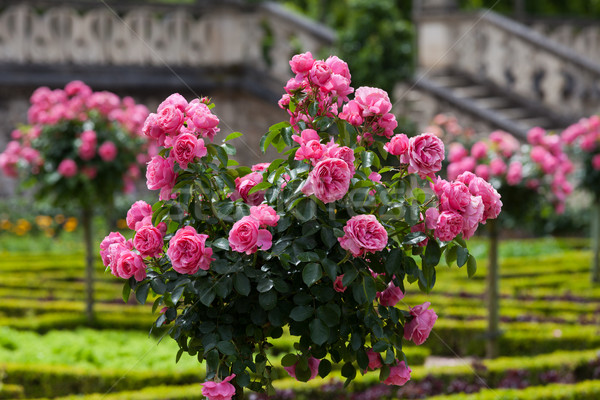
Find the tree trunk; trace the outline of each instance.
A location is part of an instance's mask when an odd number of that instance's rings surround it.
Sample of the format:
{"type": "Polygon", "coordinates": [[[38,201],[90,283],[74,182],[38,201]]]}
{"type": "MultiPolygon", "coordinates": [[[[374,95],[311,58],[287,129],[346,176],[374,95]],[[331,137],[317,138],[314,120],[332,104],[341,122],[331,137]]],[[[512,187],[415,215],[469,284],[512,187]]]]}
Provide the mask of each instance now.
{"type": "Polygon", "coordinates": [[[592,227],[591,238],[592,242],[593,256],[591,268],[591,281],[594,283],[600,283],[600,199],[595,199],[593,204],[592,217],[592,227]]]}
{"type": "Polygon", "coordinates": [[[499,276],[498,253],[498,229],[496,220],[488,220],[489,241],[488,268],[486,278],[486,299],[488,311],[488,327],[486,347],[486,358],[494,358],[498,356],[499,317],[499,276]]]}
{"type": "Polygon", "coordinates": [[[85,278],[86,288],[86,316],[89,324],[95,322],[95,317],[93,308],[94,306],[94,256],[92,240],[92,212],[89,208],[84,208],[82,214],[82,222],[84,233],[85,252],[86,264],[86,274],[85,278]]]}

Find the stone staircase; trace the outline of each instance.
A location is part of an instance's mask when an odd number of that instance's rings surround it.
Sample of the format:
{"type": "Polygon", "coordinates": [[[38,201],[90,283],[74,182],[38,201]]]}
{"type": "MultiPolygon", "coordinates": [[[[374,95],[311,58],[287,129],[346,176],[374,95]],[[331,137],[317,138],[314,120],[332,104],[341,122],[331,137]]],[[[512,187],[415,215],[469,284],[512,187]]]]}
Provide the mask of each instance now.
{"type": "Polygon", "coordinates": [[[397,113],[415,121],[422,131],[438,113],[453,113],[464,126],[469,126],[484,134],[496,129],[506,130],[522,140],[531,127],[539,126],[549,130],[562,129],[580,118],[598,112],[600,108],[600,64],[578,53],[572,48],[550,39],[538,31],[489,11],[471,14],[437,9],[415,15],[418,39],[419,71],[413,80],[397,87],[394,94],[397,113]]]}

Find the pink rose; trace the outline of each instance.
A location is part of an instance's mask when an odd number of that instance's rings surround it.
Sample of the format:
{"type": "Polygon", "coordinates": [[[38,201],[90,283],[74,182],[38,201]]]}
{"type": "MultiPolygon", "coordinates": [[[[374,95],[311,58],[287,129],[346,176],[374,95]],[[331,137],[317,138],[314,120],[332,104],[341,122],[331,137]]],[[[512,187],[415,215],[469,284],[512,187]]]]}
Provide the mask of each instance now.
{"type": "Polygon", "coordinates": [[[377,296],[381,305],[385,306],[394,307],[400,300],[404,298],[404,294],[400,288],[396,287],[392,280],[390,282],[387,288],[382,292],[377,293],[377,296]]]}
{"type": "Polygon", "coordinates": [[[519,161],[514,161],[509,165],[508,170],[506,177],[507,183],[512,186],[518,185],[521,182],[522,178],[522,165],[519,161]]]}
{"type": "Polygon", "coordinates": [[[250,209],[250,216],[255,219],[259,222],[260,227],[270,226],[273,227],[277,226],[277,223],[280,217],[273,208],[265,204],[262,204],[258,206],[252,206],[250,209]]]}
{"type": "MultiPolygon", "coordinates": [[[[477,196],[481,196],[484,206],[484,214],[481,222],[484,223],[489,219],[496,219],[500,212],[502,205],[501,196],[493,187],[493,186],[481,178],[476,176],[467,184],[472,195],[477,196]]],[[[462,175],[458,177],[460,181],[462,175]]]]}
{"type": "Polygon", "coordinates": [[[165,200],[169,198],[173,187],[174,187],[177,176],[174,170],[174,164],[173,160],[169,158],[167,159],[157,155],[148,163],[146,174],[147,184],[148,189],[153,190],[161,189],[160,196],[160,200],[165,200]]]}
{"type": "Polygon", "coordinates": [[[354,126],[359,126],[363,123],[362,110],[358,102],[352,100],[345,104],[342,111],[339,115],[339,118],[344,120],[354,126]]]}
{"type": "Polygon", "coordinates": [[[369,360],[368,369],[369,370],[375,370],[382,367],[383,365],[381,357],[381,355],[369,348],[366,352],[369,360]]]}
{"type": "Polygon", "coordinates": [[[351,177],[352,177],[346,161],[336,158],[328,158],[317,163],[315,167],[310,173],[308,178],[301,190],[307,196],[314,195],[324,203],[330,203],[343,198],[346,194],[349,188],[351,177]]]}
{"type": "Polygon", "coordinates": [[[252,206],[258,205],[264,201],[264,190],[255,192],[251,194],[248,193],[252,188],[263,181],[263,177],[261,173],[257,172],[253,172],[243,177],[237,177],[235,180],[236,187],[236,191],[230,196],[231,200],[236,200],[241,198],[244,202],[252,206]]]}
{"type": "Polygon", "coordinates": [[[67,178],[72,177],[76,175],[78,170],[77,165],[74,160],[70,159],[64,159],[59,165],[57,169],[57,172],[61,175],[67,178]]]}
{"type": "Polygon", "coordinates": [[[163,251],[163,236],[159,229],[151,225],[144,225],[137,231],[133,240],[133,244],[143,257],[158,257],[163,251]]]}
{"type": "Polygon", "coordinates": [[[389,142],[384,145],[384,149],[389,153],[393,155],[400,156],[404,155],[408,152],[409,144],[409,138],[404,134],[397,134],[391,138],[390,142],[389,142]]]}
{"type": "Polygon", "coordinates": [[[237,375],[232,374],[220,382],[208,381],[202,384],[202,389],[201,393],[209,400],[231,400],[234,395],[236,391],[234,386],[229,382],[237,375]]]}
{"type": "Polygon", "coordinates": [[[398,364],[390,368],[390,373],[387,379],[383,383],[387,385],[392,385],[401,386],[405,384],[410,378],[410,374],[412,371],[410,367],[406,366],[405,362],[396,360],[398,364]]]}
{"type": "Polygon", "coordinates": [[[344,160],[347,164],[350,171],[351,176],[354,176],[355,171],[354,162],[355,158],[354,151],[350,148],[346,146],[338,146],[340,145],[330,143],[327,147],[327,156],[331,158],[338,158],[344,160]]]}
{"type": "Polygon", "coordinates": [[[229,233],[229,243],[232,250],[235,251],[248,254],[254,254],[259,248],[266,251],[271,248],[272,242],[272,235],[267,229],[260,229],[260,225],[259,221],[248,215],[235,223],[229,233]]]}
{"type": "Polygon", "coordinates": [[[185,133],[178,136],[175,142],[171,153],[181,168],[186,170],[188,163],[193,162],[195,157],[203,157],[207,154],[207,150],[202,139],[198,139],[193,134],[185,133]]]}
{"type": "Polygon", "coordinates": [[[480,141],[474,144],[471,149],[471,156],[477,160],[484,158],[487,156],[487,146],[484,142],[480,141]]]}
{"type": "Polygon", "coordinates": [[[112,161],[116,158],[117,154],[117,149],[116,145],[112,142],[110,141],[106,141],[99,147],[98,152],[98,153],[103,161],[108,162],[112,161]]]}
{"type": "Polygon", "coordinates": [[[182,95],[178,93],[173,93],[168,97],[158,106],[157,110],[159,113],[166,107],[170,106],[182,112],[186,110],[188,103],[186,99],[182,95]]]}
{"type": "Polygon", "coordinates": [[[310,141],[320,141],[320,137],[316,131],[312,129],[305,129],[301,132],[301,136],[296,135],[292,135],[292,138],[294,141],[302,146],[307,144],[310,141]]]}
{"type": "Polygon", "coordinates": [[[527,139],[528,143],[532,145],[536,145],[541,144],[546,132],[543,128],[539,127],[535,127],[530,129],[527,133],[527,139]]]}
{"type": "Polygon", "coordinates": [[[456,142],[452,142],[449,147],[448,161],[451,163],[456,163],[460,162],[463,158],[467,157],[469,154],[467,150],[461,143],[456,142]]]}
{"type": "Polygon", "coordinates": [[[600,170],[600,154],[596,154],[592,159],[592,166],[594,170],[600,170]]]}
{"type": "Polygon", "coordinates": [[[349,219],[344,228],[345,235],[338,238],[342,248],[351,252],[354,257],[361,256],[369,252],[374,253],[382,250],[387,246],[388,238],[387,232],[374,215],[357,215],[349,219]]]}
{"type": "Polygon", "coordinates": [[[463,183],[459,181],[454,181],[444,186],[444,190],[440,196],[440,211],[450,211],[463,212],[468,204],[470,203],[471,198],[471,194],[468,187],[463,183]]]}
{"type": "Polygon", "coordinates": [[[471,200],[467,206],[462,214],[463,220],[463,228],[462,233],[465,240],[473,236],[473,235],[477,229],[479,224],[483,217],[484,205],[481,196],[471,196],[471,200]]]}
{"type": "Polygon", "coordinates": [[[427,310],[431,303],[430,302],[426,302],[421,305],[410,308],[410,313],[413,317],[413,319],[406,323],[404,327],[404,338],[407,340],[411,340],[417,345],[422,345],[428,337],[438,317],[434,310],[427,310]]]}
{"type": "Polygon", "coordinates": [[[489,181],[490,175],[490,168],[488,165],[484,164],[480,164],[479,166],[478,164],[474,171],[476,175],[487,181],[489,181]]]}
{"type": "Polygon", "coordinates": [[[133,251],[128,250],[120,252],[116,263],[116,271],[115,276],[125,279],[129,279],[130,277],[134,276],[137,281],[142,281],[146,276],[146,266],[141,256],[133,251]]]}
{"type": "Polygon", "coordinates": [[[128,211],[126,217],[127,226],[133,230],[137,230],[146,225],[152,225],[152,214],[153,216],[152,208],[149,204],[142,200],[139,200],[132,204],[132,205],[128,211]]]}
{"type": "Polygon", "coordinates": [[[407,171],[410,173],[417,173],[422,177],[429,176],[441,169],[441,164],[444,158],[444,145],[441,139],[430,133],[425,133],[409,139],[409,148],[407,157],[409,166],[407,171]]]}
{"type": "Polygon", "coordinates": [[[382,115],[390,112],[392,105],[387,93],[384,89],[369,87],[361,87],[356,90],[355,99],[362,111],[361,116],[364,117],[376,115],[382,115]]]}
{"type": "Polygon", "coordinates": [[[259,164],[254,164],[251,168],[252,171],[255,172],[263,172],[268,169],[268,168],[270,165],[270,163],[257,163],[259,164]]]}
{"type": "Polygon", "coordinates": [[[127,242],[128,242],[122,234],[117,232],[112,232],[103,239],[100,245],[100,253],[103,263],[105,267],[109,267],[111,262],[109,251],[110,245],[115,244],[121,244],[125,246],[130,250],[132,249],[127,247],[127,242]]]}
{"type": "Polygon", "coordinates": [[[310,71],[315,61],[310,51],[305,53],[294,55],[289,62],[291,69],[294,74],[304,74],[310,71]]]}
{"type": "Polygon", "coordinates": [[[96,132],[92,130],[87,130],[82,133],[80,138],[81,142],[79,149],[79,155],[81,159],[86,160],[91,160],[95,155],[97,140],[96,132]]]}
{"type": "Polygon", "coordinates": [[[219,132],[220,128],[217,128],[219,121],[218,117],[212,113],[209,107],[205,104],[196,99],[191,102],[186,111],[195,128],[199,130],[201,135],[208,138],[212,141],[217,132],[219,132]]]}
{"type": "Polygon", "coordinates": [[[162,130],[158,124],[158,114],[152,113],[148,115],[145,121],[142,129],[142,133],[146,136],[157,141],[159,145],[163,145],[166,133],[162,130]]]}
{"type": "Polygon", "coordinates": [[[434,230],[437,226],[437,221],[439,217],[439,213],[440,214],[438,209],[434,207],[431,207],[426,210],[425,217],[425,225],[427,229],[434,230]]]}
{"type": "Polygon", "coordinates": [[[344,287],[342,282],[344,274],[337,276],[334,282],[333,287],[334,285],[334,290],[340,293],[344,293],[347,288],[345,285],[344,287]]]}
{"type": "Polygon", "coordinates": [[[507,167],[504,161],[500,158],[496,158],[490,161],[490,171],[493,176],[498,176],[502,175],[506,172],[507,168],[507,167]]]}
{"type": "Polygon", "coordinates": [[[198,234],[194,228],[190,226],[186,226],[178,230],[170,241],[167,254],[171,261],[174,270],[182,274],[194,274],[200,269],[205,270],[209,269],[212,259],[213,250],[204,246],[208,235],[202,234],[198,234]]]}
{"type": "Polygon", "coordinates": [[[331,68],[323,61],[315,61],[312,66],[309,72],[310,81],[314,84],[320,86],[324,86],[330,78],[332,74],[331,68]]]}
{"type": "MultiPolygon", "coordinates": [[[[308,360],[308,366],[311,372],[311,375],[309,379],[310,380],[314,379],[317,375],[318,373],[318,369],[320,362],[320,360],[315,358],[311,356],[308,360]]],[[[284,368],[288,373],[291,376],[296,379],[296,367],[297,363],[292,366],[288,367],[284,367],[284,368]]]]}
{"type": "Polygon", "coordinates": [[[450,241],[454,239],[458,234],[460,234],[463,228],[463,220],[462,216],[458,213],[453,211],[443,211],[439,216],[437,221],[437,225],[435,231],[435,235],[439,240],[444,241],[450,241]]]}
{"type": "Polygon", "coordinates": [[[317,140],[311,140],[301,145],[300,149],[298,149],[295,155],[295,160],[311,159],[315,161],[322,158],[326,149],[326,146],[322,144],[317,140]]]}
{"type": "Polygon", "coordinates": [[[157,121],[158,125],[162,131],[169,135],[173,135],[177,133],[182,126],[184,121],[184,112],[179,108],[172,104],[170,104],[165,106],[158,112],[157,117],[157,121]]]}

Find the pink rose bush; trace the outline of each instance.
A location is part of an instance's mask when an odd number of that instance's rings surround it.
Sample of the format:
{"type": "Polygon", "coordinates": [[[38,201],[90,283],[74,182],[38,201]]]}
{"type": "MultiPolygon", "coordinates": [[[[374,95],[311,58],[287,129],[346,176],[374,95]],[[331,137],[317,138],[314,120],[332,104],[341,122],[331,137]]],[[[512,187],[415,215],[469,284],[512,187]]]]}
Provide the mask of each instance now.
{"type": "Polygon", "coordinates": [[[132,190],[136,178],[144,168],[148,158],[153,154],[141,131],[148,112],[145,106],[137,104],[129,97],[121,98],[107,91],[95,92],[81,81],[74,81],[67,84],[64,89],[52,89],[41,87],[35,90],[30,99],[31,104],[28,113],[29,124],[14,131],[12,140],[0,157],[0,169],[8,176],[34,179],[36,183],[36,195],[48,199],[58,206],[73,205],[73,200],[86,207],[99,202],[109,203],[114,194],[132,190]]]}
{"type": "MultiPolygon", "coordinates": [[[[506,198],[505,204],[509,206],[506,210],[509,215],[522,219],[524,211],[529,210],[539,216],[541,205],[547,204],[553,208],[555,212],[560,213],[564,210],[566,200],[573,190],[569,178],[574,169],[573,165],[565,151],[565,145],[575,134],[560,135],[550,133],[539,127],[532,128],[527,135],[527,142],[522,144],[513,136],[506,132],[500,131],[493,131],[488,138],[477,141],[472,130],[467,131],[460,127],[453,118],[440,116],[436,120],[442,125],[430,127],[447,142],[449,161],[447,168],[447,178],[453,180],[465,173],[471,173],[486,181],[490,182],[502,196],[506,198]]],[[[478,184],[474,184],[470,191],[477,190],[478,184]]],[[[490,203],[482,196],[484,203],[490,203]]],[[[468,211],[474,215],[474,209],[468,211]]],[[[489,206],[486,205],[486,215],[489,206]]],[[[572,128],[569,132],[576,132],[572,128]]]]}
{"type": "Polygon", "coordinates": [[[445,157],[445,145],[433,132],[411,137],[393,131],[397,125],[388,95],[381,89],[365,87],[353,90],[347,64],[335,56],[316,61],[309,52],[294,56],[289,64],[295,76],[288,81],[280,106],[288,111],[290,119],[270,127],[260,143],[263,151],[272,145],[282,156],[246,168],[229,159],[237,151],[231,143],[241,134],[233,131],[220,142],[214,138],[220,127],[207,99],[188,101],[178,94],[170,95],[144,123],[144,134],[161,150],[149,161],[146,176],[149,189],[160,191],[156,204],[134,203],[127,214],[127,226],[135,231],[132,241],[112,232],[103,241],[99,251],[108,270],[126,280],[124,295],[132,289],[143,304],[151,293],[155,309],[164,310],[157,317],[154,327],[169,326],[169,333],[180,345],[180,353],[189,352],[207,364],[203,394],[209,398],[227,399],[243,387],[273,393],[274,370],[265,349],[287,329],[295,341],[294,350],[282,356],[281,365],[292,377],[303,382],[328,375],[336,363],[349,383],[358,372],[376,371],[385,384],[401,385],[410,379],[411,370],[403,359],[402,340],[424,343],[437,317],[426,305],[413,307],[404,285],[417,281],[420,289],[430,291],[435,283],[435,269],[445,251],[461,252],[455,264],[475,266],[475,259],[468,253],[463,239],[472,236],[479,225],[497,217],[503,204],[497,191],[483,179],[467,173],[448,181],[437,176],[445,157]]]}

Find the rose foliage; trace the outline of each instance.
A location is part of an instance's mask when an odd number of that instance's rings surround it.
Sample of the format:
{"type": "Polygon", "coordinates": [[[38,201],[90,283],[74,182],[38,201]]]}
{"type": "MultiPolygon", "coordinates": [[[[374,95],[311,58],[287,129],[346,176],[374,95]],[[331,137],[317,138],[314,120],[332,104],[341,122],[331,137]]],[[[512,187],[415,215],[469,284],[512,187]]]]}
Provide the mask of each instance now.
{"type": "Polygon", "coordinates": [[[31,105],[28,111],[29,124],[12,132],[12,138],[4,152],[0,154],[0,167],[7,176],[24,178],[26,187],[34,185],[37,197],[47,199],[56,205],[66,205],[78,200],[80,206],[90,207],[100,199],[104,203],[110,203],[114,193],[133,189],[133,183],[140,175],[149,153],[148,141],[142,134],[142,126],[148,114],[147,108],[134,102],[130,97],[120,98],[115,94],[107,91],[95,92],[81,81],[72,81],[62,89],[52,90],[46,87],[36,89],[30,99],[31,105]]]}
{"type": "Polygon", "coordinates": [[[212,143],[219,122],[207,98],[188,101],[178,94],[170,95],[146,121],[145,132],[164,147],[149,163],[147,175],[148,187],[160,191],[161,200],[152,206],[137,201],[128,214],[128,225],[136,231],[133,242],[115,232],[105,238],[100,249],[105,264],[115,275],[125,278],[124,299],[134,290],[138,300],[145,304],[151,292],[155,310],[162,310],[154,326],[168,326],[169,335],[181,346],[177,357],[186,352],[206,363],[208,383],[204,386],[209,398],[232,398],[231,385],[273,394],[272,380],[286,373],[269,360],[270,341],[283,335],[285,328],[296,340],[294,353],[284,355],[280,362],[288,373],[300,381],[327,376],[335,366],[350,383],[359,371],[378,370],[381,381],[399,386],[409,380],[411,371],[402,351],[404,339],[421,345],[428,337],[437,318],[429,303],[396,307],[403,298],[406,284],[417,284],[424,292],[432,289],[436,280],[436,268],[444,252],[448,262],[475,271],[475,261],[466,248],[462,235],[471,235],[480,223],[497,216],[502,202],[490,184],[468,175],[452,183],[435,177],[444,157],[444,143],[429,132],[412,138],[393,132],[397,125],[387,92],[372,87],[352,88],[347,64],[333,55],[323,62],[306,53],[294,56],[290,63],[295,76],[288,82],[280,106],[289,112],[291,120],[271,126],[261,141],[262,151],[273,145],[281,154],[281,158],[247,168],[229,158],[237,151],[229,142],[242,134],[233,132],[220,144],[212,143]],[[460,192],[460,200],[454,201],[453,190],[460,192]],[[431,186],[441,194],[432,196],[431,186]]]}
{"type": "Polygon", "coordinates": [[[478,139],[473,130],[462,128],[452,116],[437,115],[430,129],[443,139],[448,149],[447,179],[454,179],[464,172],[471,172],[491,183],[501,194],[507,206],[503,211],[514,218],[522,219],[524,212],[529,211],[538,214],[543,211],[541,206],[546,205],[551,207],[549,211],[560,213],[564,211],[566,199],[574,189],[568,179],[575,168],[565,152],[566,141],[559,135],[548,132],[538,127],[532,128],[527,135],[527,143],[521,143],[512,135],[503,131],[495,131],[482,139],[478,139]]]}

